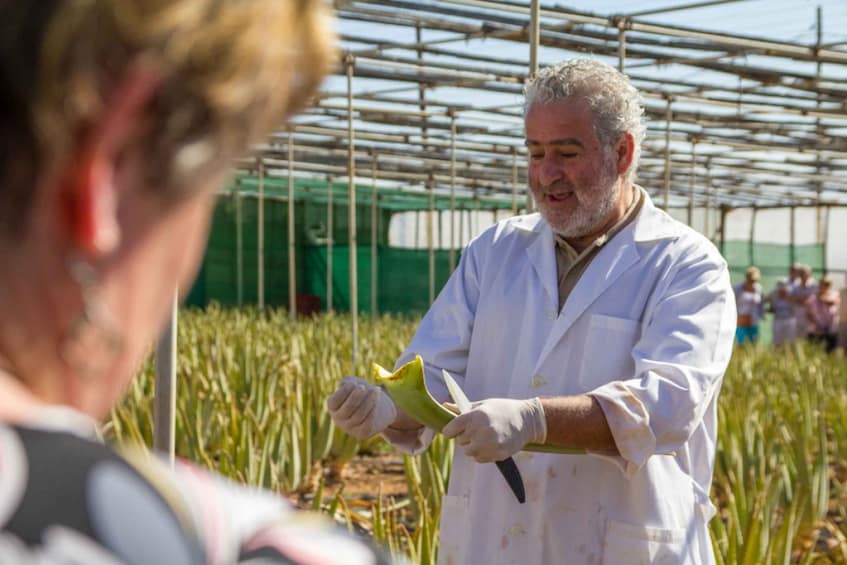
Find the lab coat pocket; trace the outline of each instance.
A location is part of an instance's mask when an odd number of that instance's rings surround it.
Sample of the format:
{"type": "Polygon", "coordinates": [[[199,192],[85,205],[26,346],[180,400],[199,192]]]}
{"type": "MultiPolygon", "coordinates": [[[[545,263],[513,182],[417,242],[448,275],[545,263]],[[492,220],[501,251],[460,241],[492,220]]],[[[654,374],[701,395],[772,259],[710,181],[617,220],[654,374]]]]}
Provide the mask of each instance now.
{"type": "Polygon", "coordinates": [[[634,370],[632,350],[640,334],[640,323],[634,320],[595,314],[590,316],[580,371],[580,383],[584,393],[611,381],[622,380],[631,377],[634,370]]]}
{"type": "Polygon", "coordinates": [[[440,523],[439,557],[438,562],[453,565],[461,565],[466,563],[467,541],[469,537],[470,520],[468,519],[469,509],[469,498],[465,496],[445,495],[442,500],[440,523]]]}
{"type": "Polygon", "coordinates": [[[687,558],[684,529],[670,529],[635,525],[609,520],[607,524],[604,542],[603,558],[602,565],[641,564],[654,564],[678,565],[686,562],[687,558]]]}

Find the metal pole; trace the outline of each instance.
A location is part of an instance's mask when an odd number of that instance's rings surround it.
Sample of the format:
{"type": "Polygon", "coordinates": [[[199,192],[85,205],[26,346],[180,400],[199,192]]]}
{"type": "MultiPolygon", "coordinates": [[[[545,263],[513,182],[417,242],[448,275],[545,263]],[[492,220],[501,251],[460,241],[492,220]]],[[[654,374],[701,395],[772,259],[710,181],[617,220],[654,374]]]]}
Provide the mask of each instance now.
{"type": "Polygon", "coordinates": [[[436,243],[436,249],[440,250],[444,248],[443,228],[443,214],[441,209],[440,209],[436,198],[435,200],[435,215],[437,223],[436,230],[438,235],[436,243]]]}
{"type": "Polygon", "coordinates": [[[796,258],[795,243],[796,219],[795,215],[795,207],[791,205],[790,212],[790,232],[789,261],[792,266],[795,262],[796,258]]]}
{"type": "Polygon", "coordinates": [[[435,297],[435,263],[434,240],[434,209],[435,205],[434,188],[432,180],[427,182],[427,188],[429,192],[429,209],[427,214],[426,233],[428,252],[428,276],[429,304],[433,304],[435,297]]]}
{"type": "Polygon", "coordinates": [[[822,243],[824,235],[823,208],[821,205],[821,200],[822,182],[817,181],[816,216],[816,243],[822,243]]]}
{"type": "Polygon", "coordinates": [[[177,356],[178,300],[177,292],[174,292],[170,318],[157,343],[155,364],[154,407],[154,448],[158,451],[166,454],[172,466],[175,458],[175,424],[176,402],[176,370],[177,356]]]}
{"type": "Polygon", "coordinates": [[[481,200],[477,194],[476,197],[476,228],[475,234],[482,232],[481,223],[481,200]]]}
{"type": "Polygon", "coordinates": [[[825,209],[825,228],[822,246],[823,246],[822,253],[823,260],[822,264],[823,272],[827,274],[828,268],[828,242],[830,238],[830,220],[831,206],[827,205],[825,209]]]}
{"type": "MultiPolygon", "coordinates": [[[[529,36],[530,42],[530,60],[529,77],[534,78],[537,74],[539,65],[538,60],[538,51],[540,40],[540,0],[531,0],[529,36]]],[[[526,189],[526,213],[532,213],[534,209],[534,204],[531,190],[526,189]]]]}
{"type": "Polygon", "coordinates": [[[618,23],[618,46],[619,72],[624,73],[625,69],[626,51],[626,25],[627,23],[626,18],[621,18],[618,23]]]}
{"type": "Polygon", "coordinates": [[[529,40],[530,38],[530,57],[529,55],[530,66],[529,70],[531,79],[537,74],[538,68],[538,49],[540,41],[540,0],[531,0],[530,11],[529,40]]]}
{"type": "Polygon", "coordinates": [[[720,220],[719,233],[720,251],[722,255],[725,253],[725,230],[727,213],[727,209],[723,204],[720,209],[720,220]]]}
{"type": "Polygon", "coordinates": [[[456,124],[455,115],[451,115],[451,158],[450,169],[451,173],[450,190],[450,238],[449,261],[449,270],[451,274],[454,270],[456,261],[455,252],[456,247],[455,226],[455,203],[456,195],[455,191],[456,169],[456,124]]]}
{"type": "Polygon", "coordinates": [[[749,252],[749,265],[755,265],[755,228],[757,212],[757,208],[754,206],[752,210],[750,229],[749,236],[748,248],[749,252]]]}
{"type": "MultiPolygon", "coordinates": [[[[823,222],[823,211],[820,203],[823,186],[822,181],[818,180],[816,184],[817,197],[816,220],[816,239],[817,243],[821,243],[824,239],[823,222]]],[[[816,13],[817,19],[816,23],[817,31],[816,48],[820,50],[822,43],[822,7],[818,4],[816,13]]],[[[815,86],[818,89],[820,82],[822,65],[819,60],[816,65],[815,86]]],[[[819,117],[816,120],[816,133],[821,139],[821,121],[819,117]]],[[[820,109],[821,103],[820,89],[817,93],[816,108],[820,109]]],[[[816,174],[821,175],[820,158],[818,155],[817,160],[816,174]]]]}
{"type": "MultiPolygon", "coordinates": [[[[423,67],[422,28],[419,22],[415,24],[416,39],[416,43],[418,46],[416,50],[419,69],[423,67]]],[[[426,110],[426,85],[424,80],[420,80],[418,86],[419,94],[419,109],[423,114],[426,110]]],[[[421,128],[423,146],[425,150],[427,149],[428,137],[428,129],[424,124],[421,128]]],[[[417,75],[423,79],[423,73],[419,71],[417,75]]],[[[422,118],[422,123],[426,124],[426,118],[422,118]]]]}
{"type": "Polygon", "coordinates": [[[459,211],[459,228],[458,232],[459,236],[459,246],[464,247],[464,209],[459,211]]]}
{"type": "Polygon", "coordinates": [[[236,237],[236,276],[237,298],[237,303],[239,307],[243,305],[243,229],[242,206],[242,197],[240,191],[235,193],[236,237]]]}
{"type": "Polygon", "coordinates": [[[512,216],[517,215],[518,210],[517,205],[518,177],[518,161],[517,148],[513,147],[512,152],[513,161],[512,166],[512,207],[511,205],[512,216]]]}
{"type": "Polygon", "coordinates": [[[697,142],[696,139],[692,139],[691,146],[691,171],[690,176],[689,197],[687,218],[687,222],[690,227],[693,227],[694,194],[696,169],[696,146],[697,142]]]}
{"type": "Polygon", "coordinates": [[[356,201],[354,141],[354,131],[352,94],[353,70],[355,61],[353,55],[348,53],[346,57],[347,85],[348,148],[348,162],[347,171],[348,175],[349,249],[349,270],[351,329],[351,361],[353,374],[356,373],[358,350],[358,289],[356,215],[356,201]]]}
{"type": "Polygon", "coordinates": [[[379,219],[378,208],[378,195],[376,179],[377,171],[377,155],[372,153],[372,183],[371,206],[371,317],[374,318],[378,315],[378,248],[377,244],[378,236],[378,223],[379,219]]]}
{"type": "Polygon", "coordinates": [[[264,309],[264,165],[260,158],[258,164],[258,189],[257,212],[257,300],[259,309],[264,309]]]}
{"type": "Polygon", "coordinates": [[[289,317],[292,321],[296,319],[297,310],[296,301],[296,257],[295,234],[295,194],[294,171],[293,165],[294,161],[294,148],[293,131],[289,129],[288,136],[288,201],[287,205],[288,219],[288,241],[289,299],[289,317]]]}
{"type": "Polygon", "coordinates": [[[713,191],[712,183],[712,179],[710,171],[710,162],[707,158],[706,165],[706,182],[705,187],[706,191],[706,195],[704,211],[704,231],[706,236],[712,241],[711,226],[711,216],[710,209],[713,191]]]}
{"type": "Polygon", "coordinates": [[[670,146],[672,111],[672,99],[669,95],[667,98],[666,115],[665,142],[665,158],[664,181],[664,211],[668,213],[669,209],[670,185],[671,171],[670,146]]]}
{"type": "Polygon", "coordinates": [[[334,192],[332,178],[328,177],[328,184],[327,207],[327,240],[326,244],[327,260],[326,284],[327,288],[326,294],[327,298],[327,311],[332,312],[334,308],[333,301],[333,272],[334,222],[334,192]]]}

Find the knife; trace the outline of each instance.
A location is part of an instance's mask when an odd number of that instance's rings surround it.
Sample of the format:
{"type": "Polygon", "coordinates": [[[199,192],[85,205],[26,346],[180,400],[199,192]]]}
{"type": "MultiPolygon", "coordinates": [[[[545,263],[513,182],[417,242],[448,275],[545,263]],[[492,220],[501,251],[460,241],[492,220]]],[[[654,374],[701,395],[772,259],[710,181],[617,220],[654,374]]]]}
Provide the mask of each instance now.
{"type": "MultiPolygon", "coordinates": [[[[504,478],[519,502],[521,504],[525,503],[525,489],[519,469],[511,456],[506,459],[495,462],[501,474],[504,478]]],[[[471,410],[471,403],[459,385],[448,371],[442,369],[442,376],[452,399],[457,406],[460,414],[463,414],[471,410]]]]}

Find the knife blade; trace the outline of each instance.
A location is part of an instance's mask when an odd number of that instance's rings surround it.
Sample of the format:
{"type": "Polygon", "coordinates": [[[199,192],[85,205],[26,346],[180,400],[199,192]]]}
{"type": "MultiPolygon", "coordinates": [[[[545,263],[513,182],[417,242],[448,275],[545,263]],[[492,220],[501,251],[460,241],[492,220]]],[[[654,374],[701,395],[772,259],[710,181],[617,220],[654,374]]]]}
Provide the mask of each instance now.
{"type": "MultiPolygon", "coordinates": [[[[516,463],[511,456],[503,460],[495,462],[501,474],[504,478],[517,499],[521,504],[525,503],[525,490],[521,475],[516,463]]],[[[459,385],[448,371],[442,369],[442,376],[452,399],[456,404],[461,415],[471,410],[471,403],[459,385]]]]}

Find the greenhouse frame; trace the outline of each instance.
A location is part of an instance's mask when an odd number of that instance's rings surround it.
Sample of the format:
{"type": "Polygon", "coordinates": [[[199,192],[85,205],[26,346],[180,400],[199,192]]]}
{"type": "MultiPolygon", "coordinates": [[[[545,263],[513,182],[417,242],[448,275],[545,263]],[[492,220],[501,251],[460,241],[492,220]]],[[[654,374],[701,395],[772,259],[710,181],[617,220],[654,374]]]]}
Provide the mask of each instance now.
{"type": "MultiPolygon", "coordinates": [[[[749,264],[759,265],[767,288],[795,262],[809,263],[818,275],[831,273],[842,287],[847,263],[838,253],[847,216],[847,52],[842,44],[824,42],[822,9],[817,12],[817,39],[813,44],[730,34],[655,22],[657,15],[735,3],[731,0],[678,2],[675,7],[601,16],[533,1],[485,0],[415,1],[407,0],[337,0],[340,60],[312,106],[235,166],[234,177],[218,202],[209,247],[197,284],[186,299],[190,306],[214,301],[232,305],[284,306],[291,315],[333,309],[352,312],[354,345],[358,313],[425,311],[456,264],[463,246],[494,220],[534,210],[526,187],[522,95],[523,83],[541,67],[572,57],[589,56],[610,62],[628,75],[643,97],[647,130],[636,180],[659,206],[707,235],[725,253],[735,281],[749,264]],[[413,242],[400,247],[392,239],[392,223],[401,220],[413,242]]],[[[171,359],[172,332],[160,342],[160,358],[171,359]]],[[[172,399],[164,392],[157,401],[164,419],[172,399]]],[[[162,446],[170,430],[157,437],[162,446]]],[[[163,379],[162,391],[173,385],[163,379]]]]}

